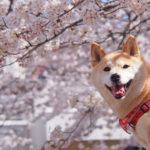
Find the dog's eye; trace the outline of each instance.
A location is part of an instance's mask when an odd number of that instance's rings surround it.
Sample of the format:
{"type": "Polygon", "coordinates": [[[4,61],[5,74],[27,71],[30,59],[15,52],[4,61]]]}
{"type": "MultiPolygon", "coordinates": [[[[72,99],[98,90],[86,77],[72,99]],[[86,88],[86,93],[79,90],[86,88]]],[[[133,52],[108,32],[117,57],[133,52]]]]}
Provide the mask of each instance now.
{"type": "Polygon", "coordinates": [[[130,67],[130,66],[126,64],[122,67],[125,69],[129,67],[130,67]]]}
{"type": "Polygon", "coordinates": [[[110,71],[112,69],[109,67],[105,67],[104,70],[106,72],[110,71]]]}

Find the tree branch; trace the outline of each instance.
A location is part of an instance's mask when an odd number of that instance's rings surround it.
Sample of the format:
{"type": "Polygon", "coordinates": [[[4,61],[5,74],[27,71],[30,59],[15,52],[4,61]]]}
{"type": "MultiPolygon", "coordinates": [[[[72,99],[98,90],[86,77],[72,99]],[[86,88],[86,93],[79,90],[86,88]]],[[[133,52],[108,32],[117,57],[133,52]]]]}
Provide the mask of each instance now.
{"type": "Polygon", "coordinates": [[[44,41],[36,45],[27,52],[20,57],[16,59],[16,60],[6,65],[0,67],[1,68],[6,67],[4,66],[9,66],[17,62],[18,61],[22,60],[26,58],[39,47],[47,43],[48,42],[52,41],[53,40],[58,37],[58,36],[62,34],[68,29],[72,27],[76,26],[80,23],[83,22],[83,19],[80,19],[76,21],[65,27],[59,32],[52,37],[48,39],[47,39],[44,41]]]}
{"type": "Polygon", "coordinates": [[[12,9],[14,2],[14,0],[9,0],[10,4],[9,5],[8,12],[7,10],[6,16],[10,14],[8,13],[10,13],[14,10],[12,9]]]}

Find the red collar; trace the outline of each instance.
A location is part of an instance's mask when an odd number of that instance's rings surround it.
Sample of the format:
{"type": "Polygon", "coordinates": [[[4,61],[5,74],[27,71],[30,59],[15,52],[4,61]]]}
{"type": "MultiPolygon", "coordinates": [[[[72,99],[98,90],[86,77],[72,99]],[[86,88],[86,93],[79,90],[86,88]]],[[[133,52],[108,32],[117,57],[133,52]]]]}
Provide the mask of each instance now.
{"type": "Polygon", "coordinates": [[[150,100],[149,100],[143,104],[140,104],[133,109],[124,119],[119,119],[119,122],[121,126],[126,132],[130,134],[132,131],[135,131],[135,128],[138,121],[143,114],[147,112],[150,108],[150,100]]]}

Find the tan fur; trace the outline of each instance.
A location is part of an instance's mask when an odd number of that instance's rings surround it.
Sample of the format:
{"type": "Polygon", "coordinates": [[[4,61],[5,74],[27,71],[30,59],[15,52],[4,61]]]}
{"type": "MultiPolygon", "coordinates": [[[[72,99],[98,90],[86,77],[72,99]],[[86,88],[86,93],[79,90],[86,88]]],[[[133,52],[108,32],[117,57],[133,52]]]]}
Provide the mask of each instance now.
{"type": "MultiPolygon", "coordinates": [[[[91,55],[93,63],[92,64],[93,67],[92,72],[92,79],[93,83],[95,86],[99,91],[106,101],[114,111],[118,117],[123,119],[129,112],[143,101],[144,102],[150,99],[150,69],[140,54],[139,48],[135,38],[132,36],[130,36],[127,41],[124,45],[123,50],[110,53],[105,53],[105,52],[101,47],[101,46],[95,43],[94,42],[91,46],[91,55]],[[111,85],[110,76],[114,73],[116,73],[120,75],[122,80],[121,82],[125,82],[129,78],[127,77],[132,78],[132,80],[131,84],[128,89],[126,95],[121,99],[116,99],[106,87],[106,85],[113,86],[111,85]],[[127,70],[128,69],[123,69],[123,64],[127,64],[131,67],[127,70]],[[112,69],[106,73],[103,69],[108,66],[112,69]]],[[[150,111],[146,113],[139,119],[139,120],[136,126],[136,130],[134,134],[137,140],[148,150],[150,150],[150,111]]]]}

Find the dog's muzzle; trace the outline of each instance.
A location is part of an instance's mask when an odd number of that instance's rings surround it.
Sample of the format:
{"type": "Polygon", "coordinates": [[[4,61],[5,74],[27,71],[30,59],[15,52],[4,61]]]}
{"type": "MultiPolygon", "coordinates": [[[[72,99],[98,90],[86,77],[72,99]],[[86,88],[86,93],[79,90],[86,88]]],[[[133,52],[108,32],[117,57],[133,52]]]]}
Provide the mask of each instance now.
{"type": "MultiPolygon", "coordinates": [[[[131,84],[132,80],[130,80],[125,84],[120,84],[119,80],[120,82],[120,79],[118,79],[120,77],[117,77],[117,79],[112,79],[114,80],[114,81],[112,86],[110,87],[107,85],[105,85],[106,87],[116,99],[120,99],[126,95],[127,91],[131,84]]],[[[110,77],[113,78],[115,77],[110,77]]]]}

